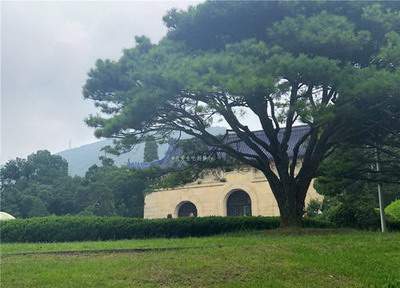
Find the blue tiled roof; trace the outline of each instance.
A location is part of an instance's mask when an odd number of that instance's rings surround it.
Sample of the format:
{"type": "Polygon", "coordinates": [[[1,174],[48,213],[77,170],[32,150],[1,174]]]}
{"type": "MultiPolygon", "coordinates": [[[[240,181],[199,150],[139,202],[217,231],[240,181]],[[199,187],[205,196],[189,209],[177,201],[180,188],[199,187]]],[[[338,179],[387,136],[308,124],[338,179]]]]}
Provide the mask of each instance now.
{"type": "MultiPolygon", "coordinates": [[[[309,130],[309,126],[303,125],[301,126],[296,126],[292,128],[291,136],[288,142],[288,153],[289,157],[293,157],[293,150],[295,146],[298,142],[309,130]]],[[[245,143],[239,139],[235,133],[231,133],[226,139],[226,143],[234,142],[238,142],[231,145],[234,149],[240,152],[252,155],[257,155],[252,148],[251,148],[245,143]]],[[[268,144],[270,143],[268,139],[263,130],[253,132],[258,138],[268,144]]],[[[281,143],[284,133],[285,129],[281,129],[278,133],[278,139],[281,143]]],[[[305,152],[305,145],[301,145],[299,151],[299,156],[303,156],[305,152]]],[[[268,155],[269,155],[259,144],[258,146],[259,148],[268,155]]],[[[272,158],[272,156],[269,157],[272,158]]]]}
{"type": "MultiPolygon", "coordinates": [[[[159,160],[155,160],[151,162],[132,162],[128,163],[128,167],[134,169],[145,169],[153,166],[157,166],[161,168],[166,168],[170,167],[175,164],[174,161],[175,158],[181,155],[181,150],[175,145],[170,145],[164,157],[159,160]]],[[[296,126],[292,128],[291,136],[288,142],[288,153],[289,157],[293,157],[293,150],[295,146],[302,137],[308,132],[310,128],[304,124],[300,126],[296,126]]],[[[239,152],[240,152],[252,155],[256,155],[256,152],[245,143],[241,140],[238,137],[235,133],[231,133],[226,136],[224,141],[227,143],[233,143],[229,145],[239,152]]],[[[254,134],[261,140],[269,144],[269,140],[262,129],[258,131],[253,131],[254,134]]],[[[301,157],[305,154],[305,146],[304,144],[300,146],[298,156],[301,157]]],[[[285,129],[281,129],[278,133],[278,140],[282,141],[283,136],[285,129]]],[[[259,148],[265,152],[265,151],[260,145],[259,148]]],[[[269,157],[272,159],[272,156],[269,157]]],[[[265,154],[269,155],[268,153],[265,154]]]]}

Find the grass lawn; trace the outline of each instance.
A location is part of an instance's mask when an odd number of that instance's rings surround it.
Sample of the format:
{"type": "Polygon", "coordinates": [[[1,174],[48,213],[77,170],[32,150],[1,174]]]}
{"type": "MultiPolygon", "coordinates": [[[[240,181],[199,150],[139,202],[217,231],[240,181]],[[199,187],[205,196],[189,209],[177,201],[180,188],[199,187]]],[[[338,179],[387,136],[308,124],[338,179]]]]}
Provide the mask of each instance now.
{"type": "Polygon", "coordinates": [[[1,287],[124,287],[359,287],[400,287],[400,233],[393,233],[382,235],[376,232],[337,231],[333,232],[314,231],[301,235],[270,231],[263,232],[240,233],[200,238],[135,240],[97,242],[82,242],[35,244],[1,244],[1,287]]]}

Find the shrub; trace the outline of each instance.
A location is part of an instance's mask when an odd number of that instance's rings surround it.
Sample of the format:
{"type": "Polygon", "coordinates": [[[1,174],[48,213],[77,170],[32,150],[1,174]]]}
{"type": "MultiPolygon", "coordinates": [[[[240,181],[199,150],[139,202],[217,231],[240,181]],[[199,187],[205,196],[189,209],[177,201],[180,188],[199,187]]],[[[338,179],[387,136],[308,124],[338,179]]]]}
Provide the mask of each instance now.
{"type": "Polygon", "coordinates": [[[389,219],[388,218],[387,225],[388,229],[391,231],[400,231],[400,221],[396,221],[389,219]]]}
{"type": "Polygon", "coordinates": [[[306,215],[309,217],[315,217],[319,215],[320,215],[321,211],[322,203],[320,200],[316,199],[311,199],[307,206],[306,211],[306,215]]]}
{"type": "MultiPolygon", "coordinates": [[[[160,219],[152,220],[136,218],[112,217],[65,216],[61,217],[52,216],[24,219],[19,219],[11,221],[5,221],[0,223],[0,229],[1,241],[6,242],[52,242],[125,239],[142,238],[169,237],[204,236],[236,231],[251,230],[273,229],[279,227],[279,218],[275,217],[210,217],[167,219],[160,219]]],[[[330,227],[329,223],[316,221],[311,219],[304,220],[304,227],[310,227],[321,228],[330,227]]]]}
{"type": "Polygon", "coordinates": [[[385,208],[385,213],[388,217],[389,219],[397,221],[400,221],[400,200],[396,200],[398,201],[394,201],[389,205],[385,208]]]}
{"type": "Polygon", "coordinates": [[[331,207],[325,212],[325,216],[327,220],[333,223],[339,227],[347,227],[363,229],[376,229],[380,226],[379,214],[375,210],[361,202],[356,205],[349,205],[344,203],[340,203],[336,205],[331,207]]]}
{"type": "MultiPolygon", "coordinates": [[[[376,230],[380,230],[380,222],[379,209],[374,209],[366,205],[362,205],[356,206],[340,203],[336,205],[331,207],[322,214],[315,217],[313,219],[318,221],[318,223],[323,223],[323,219],[324,220],[338,227],[347,227],[361,229],[376,230]]],[[[400,221],[390,216],[386,219],[388,229],[392,231],[400,231],[400,221]]],[[[386,208],[385,211],[387,213],[386,208]]]]}

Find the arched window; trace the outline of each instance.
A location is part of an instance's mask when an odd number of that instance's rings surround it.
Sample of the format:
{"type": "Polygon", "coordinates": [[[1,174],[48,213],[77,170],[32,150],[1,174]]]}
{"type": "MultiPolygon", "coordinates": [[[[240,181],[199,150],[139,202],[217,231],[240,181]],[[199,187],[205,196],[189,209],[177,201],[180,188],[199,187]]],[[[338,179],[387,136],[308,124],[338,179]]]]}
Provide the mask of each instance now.
{"type": "Polygon", "coordinates": [[[178,205],[178,217],[197,217],[197,209],[195,205],[191,202],[187,201],[188,202],[184,202],[178,205]]]}
{"type": "Polygon", "coordinates": [[[227,216],[250,216],[252,215],[251,206],[251,200],[249,196],[245,191],[241,190],[236,190],[230,194],[227,200],[227,216]]]}

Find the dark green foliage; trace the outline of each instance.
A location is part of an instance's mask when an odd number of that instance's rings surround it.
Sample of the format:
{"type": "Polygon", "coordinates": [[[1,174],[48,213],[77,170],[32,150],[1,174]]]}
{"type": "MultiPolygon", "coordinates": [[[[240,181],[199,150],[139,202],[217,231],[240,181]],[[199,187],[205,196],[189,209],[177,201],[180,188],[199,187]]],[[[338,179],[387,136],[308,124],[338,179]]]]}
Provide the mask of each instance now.
{"type": "Polygon", "coordinates": [[[92,166],[88,171],[84,179],[84,184],[77,196],[77,201],[83,214],[89,215],[106,216],[117,215],[131,217],[143,217],[144,199],[144,193],[150,186],[154,177],[158,177],[158,173],[157,169],[141,170],[136,171],[125,167],[106,166],[102,167],[92,166]]]}
{"type": "Polygon", "coordinates": [[[311,200],[308,204],[306,208],[306,215],[309,217],[315,217],[319,215],[321,211],[322,206],[322,202],[316,199],[311,199],[311,200]]]}
{"type": "Polygon", "coordinates": [[[169,38],[184,41],[191,47],[199,49],[220,49],[224,48],[226,44],[240,41],[244,39],[253,38],[264,40],[266,36],[266,27],[270,26],[274,21],[280,20],[287,16],[287,8],[284,2],[270,1],[255,1],[249,5],[249,3],[234,1],[229,2],[225,1],[209,1],[190,9],[187,12],[172,10],[164,17],[164,21],[169,29],[169,38]]]}
{"type": "Polygon", "coordinates": [[[144,150],[144,162],[150,162],[154,160],[158,160],[159,159],[158,152],[158,145],[154,137],[149,136],[149,137],[146,138],[144,150]]]}
{"type": "Polygon", "coordinates": [[[23,159],[10,160],[0,171],[1,181],[1,197],[0,202],[2,210],[11,214],[18,218],[25,218],[50,215],[74,215],[78,214],[85,215],[110,216],[115,215],[133,217],[143,217],[144,199],[145,190],[151,186],[154,178],[158,178],[161,172],[156,169],[137,171],[125,167],[120,168],[113,165],[109,158],[104,157],[102,161],[105,166],[99,167],[95,165],[90,168],[84,177],[71,177],[67,175],[67,163],[59,156],[52,155],[47,151],[39,151],[23,159]]]}
{"type": "Polygon", "coordinates": [[[372,207],[364,202],[358,201],[356,202],[339,203],[335,206],[329,208],[331,209],[324,211],[325,214],[324,217],[339,227],[348,227],[364,229],[376,229],[380,226],[380,221],[378,212],[372,207]]]}
{"type": "Polygon", "coordinates": [[[0,179],[1,181],[1,187],[6,187],[13,184],[13,182],[20,181],[36,180],[42,183],[51,183],[53,179],[62,176],[66,176],[68,171],[68,164],[61,156],[51,155],[50,151],[41,150],[28,156],[27,159],[22,159],[18,158],[15,160],[8,161],[1,169],[0,179]]]}
{"type": "MultiPolygon", "coordinates": [[[[74,186],[75,182],[68,175],[68,163],[59,156],[51,155],[49,151],[38,151],[30,155],[25,159],[17,158],[6,163],[4,167],[0,170],[1,194],[0,200],[2,211],[8,212],[17,217],[24,217],[43,216],[51,214],[59,214],[56,212],[65,210],[66,206],[70,205],[71,195],[68,191],[75,190],[70,185],[74,186]],[[58,201],[62,198],[66,198],[63,204],[58,201]],[[71,189],[65,189],[67,185],[71,189]]],[[[73,210],[73,207],[68,207],[73,210]]]]}
{"type": "Polygon", "coordinates": [[[380,155],[380,173],[376,173],[376,148],[367,146],[354,146],[351,142],[348,146],[344,146],[339,149],[322,163],[319,173],[320,175],[315,183],[316,188],[319,193],[325,196],[323,208],[323,217],[341,227],[351,227],[373,229],[379,226],[380,220],[378,210],[379,204],[377,194],[377,186],[379,182],[381,183],[384,205],[400,197],[400,192],[398,158],[398,150],[385,146],[380,155]]]}
{"type": "Polygon", "coordinates": [[[49,213],[46,208],[42,200],[37,197],[28,195],[24,196],[22,196],[20,204],[21,210],[20,210],[22,214],[20,215],[24,218],[28,217],[43,216],[48,215],[49,213]]]}
{"type": "Polygon", "coordinates": [[[400,231],[400,221],[398,220],[393,220],[389,219],[386,224],[390,231],[400,231]]]}
{"type": "MultiPolygon", "coordinates": [[[[0,222],[1,242],[53,242],[126,239],[141,238],[170,237],[192,237],[212,235],[236,231],[249,230],[272,229],[279,227],[279,218],[275,217],[214,217],[169,219],[147,220],[134,218],[112,217],[49,217],[25,219],[21,219],[0,222]]],[[[327,222],[306,219],[304,222],[304,227],[323,228],[328,228],[333,226],[327,222]]]]}
{"type": "MultiPolygon", "coordinates": [[[[344,40],[350,36],[347,32],[348,25],[345,25],[344,21],[337,22],[328,17],[319,30],[304,29],[300,24],[302,19],[295,16],[310,17],[318,17],[322,11],[329,11],[330,14],[345,18],[351,19],[354,27],[358,30],[372,29],[376,38],[382,38],[388,26],[395,29],[394,25],[399,16],[394,13],[400,7],[396,1],[382,1],[378,4],[371,1],[250,1],[208,1],[186,11],[171,10],[163,19],[169,29],[169,38],[184,41],[191,47],[195,49],[223,49],[227,43],[239,42],[245,39],[254,38],[267,42],[276,39],[273,33],[267,33],[277,23],[285,23],[287,26],[282,37],[281,40],[287,40],[284,44],[294,51],[304,48],[308,43],[304,39],[315,40],[314,35],[327,41],[344,40]],[[398,16],[392,18],[386,14],[382,7],[393,10],[392,14],[398,16]],[[309,33],[301,33],[302,30],[309,33]],[[343,26],[338,26],[339,22],[343,26]],[[297,25],[288,25],[292,23],[297,25]]],[[[335,53],[339,52],[335,45],[331,45],[330,49],[335,53]]],[[[312,21],[308,21],[306,28],[315,25],[312,21]]]]}

